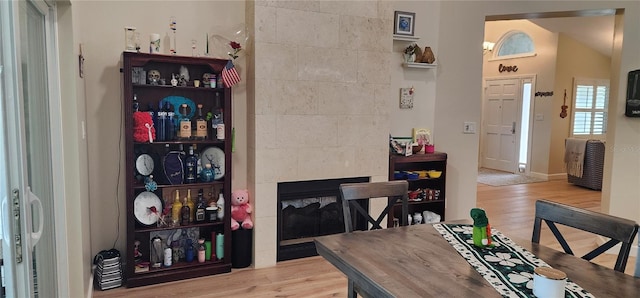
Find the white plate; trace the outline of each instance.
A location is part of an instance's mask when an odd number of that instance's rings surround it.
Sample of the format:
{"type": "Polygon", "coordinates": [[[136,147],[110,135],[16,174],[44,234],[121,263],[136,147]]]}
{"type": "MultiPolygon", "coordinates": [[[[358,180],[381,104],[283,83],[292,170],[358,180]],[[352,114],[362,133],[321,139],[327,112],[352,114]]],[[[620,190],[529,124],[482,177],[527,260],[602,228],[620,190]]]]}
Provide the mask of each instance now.
{"type": "Polygon", "coordinates": [[[145,225],[152,225],[156,223],[159,217],[159,214],[163,211],[162,207],[162,203],[160,199],[157,195],[152,192],[145,191],[139,194],[134,200],[134,214],[136,219],[141,223],[145,225]],[[149,208],[155,206],[157,213],[153,213],[149,208]]]}
{"type": "Polygon", "coordinates": [[[209,147],[201,152],[201,164],[203,169],[207,163],[210,163],[214,172],[214,180],[221,179],[225,174],[225,155],[224,151],[217,147],[209,147]]]}

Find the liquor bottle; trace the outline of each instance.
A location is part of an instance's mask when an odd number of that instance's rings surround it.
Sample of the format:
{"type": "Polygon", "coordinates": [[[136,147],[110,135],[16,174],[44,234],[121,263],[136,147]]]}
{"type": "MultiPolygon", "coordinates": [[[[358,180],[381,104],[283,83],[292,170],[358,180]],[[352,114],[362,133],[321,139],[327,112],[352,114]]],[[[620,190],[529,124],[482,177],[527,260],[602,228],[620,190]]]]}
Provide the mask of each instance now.
{"type": "Polygon", "coordinates": [[[188,205],[187,197],[186,199],[185,197],[180,213],[180,218],[181,218],[180,222],[182,226],[184,226],[189,225],[190,209],[190,208],[188,205]]]}
{"type": "Polygon", "coordinates": [[[191,189],[188,189],[187,191],[186,204],[189,208],[189,220],[188,218],[189,223],[193,223],[195,218],[195,204],[191,197],[191,189]]]}
{"type": "Polygon", "coordinates": [[[196,121],[196,138],[202,140],[207,139],[208,134],[207,131],[208,130],[207,123],[207,119],[206,121],[202,114],[202,109],[203,105],[198,103],[197,108],[197,117],[195,123],[196,121]]]}
{"type": "Polygon", "coordinates": [[[206,217],[205,215],[206,203],[203,196],[203,191],[201,188],[198,192],[198,198],[196,206],[195,218],[195,222],[197,223],[201,223],[205,221],[206,217]]]}
{"type": "Polygon", "coordinates": [[[218,213],[217,215],[219,220],[222,220],[224,217],[224,212],[225,208],[224,207],[225,203],[224,198],[223,191],[221,188],[219,195],[219,197],[216,203],[218,208],[218,213]]]}
{"type": "Polygon", "coordinates": [[[188,153],[189,153],[185,160],[185,180],[184,182],[188,184],[191,183],[196,183],[197,181],[197,165],[198,159],[194,154],[193,146],[192,148],[190,145],[189,149],[188,153]]]}
{"type": "Polygon", "coordinates": [[[179,194],[179,190],[176,190],[176,194],[172,206],[172,218],[173,224],[174,226],[178,226],[180,222],[181,216],[180,216],[183,205],[180,200],[179,194]]]}
{"type": "Polygon", "coordinates": [[[166,102],[165,106],[163,109],[164,112],[167,112],[167,116],[165,126],[165,140],[169,141],[175,139],[175,125],[176,127],[175,118],[175,112],[171,110],[171,106],[170,103],[166,102]]]}
{"type": "Polygon", "coordinates": [[[221,136],[218,135],[218,125],[223,124],[223,112],[221,102],[220,93],[216,91],[215,102],[215,106],[212,112],[212,119],[211,121],[212,125],[213,135],[216,135],[216,139],[221,140],[225,139],[224,138],[224,129],[222,129],[223,135],[221,136]]]}
{"type": "Polygon", "coordinates": [[[204,263],[206,259],[206,248],[204,242],[206,241],[202,238],[198,239],[198,262],[200,263],[204,263]]]}
{"type": "Polygon", "coordinates": [[[191,137],[191,122],[188,116],[187,107],[189,106],[186,104],[182,104],[180,113],[181,111],[182,118],[180,121],[179,129],[178,134],[179,132],[179,138],[184,139],[190,139],[191,137]]]}

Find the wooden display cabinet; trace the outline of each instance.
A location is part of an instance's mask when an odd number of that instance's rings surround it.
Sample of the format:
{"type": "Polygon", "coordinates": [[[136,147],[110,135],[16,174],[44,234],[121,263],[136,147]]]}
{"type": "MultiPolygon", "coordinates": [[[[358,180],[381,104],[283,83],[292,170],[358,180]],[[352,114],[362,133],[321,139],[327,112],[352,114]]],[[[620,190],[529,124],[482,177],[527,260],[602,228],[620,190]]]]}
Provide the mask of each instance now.
{"type": "MultiPolygon", "coordinates": [[[[389,158],[389,181],[398,180],[394,176],[394,172],[412,171],[410,172],[434,170],[442,172],[439,178],[426,178],[405,179],[409,184],[409,192],[415,191],[419,189],[426,190],[433,190],[432,197],[427,196],[421,200],[409,200],[409,216],[417,212],[422,213],[427,210],[437,213],[441,216],[441,221],[445,221],[446,193],[446,176],[447,154],[442,152],[434,152],[436,153],[416,154],[409,156],[394,155],[392,153],[389,158]],[[437,196],[435,191],[438,191],[437,196]]],[[[399,203],[393,207],[393,217],[388,217],[387,223],[389,227],[393,226],[393,219],[398,218],[401,214],[401,204],[399,203]]]]}
{"type": "MultiPolygon", "coordinates": [[[[231,230],[230,226],[231,168],[231,114],[231,89],[206,86],[202,82],[204,74],[214,74],[219,76],[228,60],[123,52],[123,102],[125,143],[126,207],[127,229],[125,274],[127,287],[134,287],[215,274],[231,272],[231,230]],[[182,100],[194,105],[203,104],[202,113],[205,115],[217,108],[222,108],[225,140],[217,140],[215,131],[211,127],[211,121],[207,121],[207,137],[203,139],[178,139],[167,136],[168,140],[160,141],[156,140],[152,143],[134,141],[133,130],[134,94],[140,111],[159,110],[159,102],[170,102],[176,106],[182,100]],[[179,190],[181,199],[185,197],[190,188],[192,200],[197,203],[198,190],[202,189],[206,201],[217,201],[220,191],[225,198],[224,211],[224,218],[215,222],[193,223],[181,226],[164,226],[142,224],[134,214],[134,202],[141,193],[147,192],[143,178],[136,170],[136,158],[142,153],[151,155],[153,162],[153,179],[157,184],[157,189],[151,192],[161,200],[163,209],[173,203],[176,190],[179,190]],[[154,235],[167,235],[162,240],[164,249],[181,231],[187,231],[185,238],[204,238],[212,241],[212,235],[222,234],[224,239],[224,255],[222,259],[199,263],[197,259],[197,239],[193,239],[196,254],[193,262],[177,261],[170,266],[139,268],[136,263],[150,262],[151,248],[151,240],[154,235]],[[163,166],[163,158],[168,151],[179,151],[181,147],[187,153],[190,146],[194,147],[194,153],[199,154],[210,148],[218,148],[225,154],[217,162],[224,161],[224,166],[218,164],[218,171],[223,170],[223,176],[211,182],[200,182],[185,184],[171,184],[166,177],[163,166]],[[186,86],[171,86],[172,74],[179,74],[182,66],[188,70],[190,78],[186,86]],[[164,84],[152,85],[147,78],[151,69],[159,72],[164,84]],[[138,241],[141,258],[134,257],[134,245],[138,241]],[[195,88],[193,80],[200,80],[200,86],[195,88]]],[[[178,112],[178,107],[170,106],[178,112]]]]}

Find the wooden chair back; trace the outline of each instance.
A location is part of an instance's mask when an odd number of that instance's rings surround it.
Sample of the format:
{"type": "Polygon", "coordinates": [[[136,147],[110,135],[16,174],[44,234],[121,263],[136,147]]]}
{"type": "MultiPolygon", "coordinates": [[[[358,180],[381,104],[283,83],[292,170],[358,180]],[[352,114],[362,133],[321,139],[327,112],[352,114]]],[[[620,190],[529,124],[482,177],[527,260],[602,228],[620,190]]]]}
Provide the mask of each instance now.
{"type": "Polygon", "coordinates": [[[340,184],[340,189],[345,228],[346,232],[353,232],[352,209],[354,214],[359,214],[366,218],[368,223],[372,225],[371,230],[376,229],[382,229],[380,224],[386,216],[393,216],[389,214],[396,203],[400,201],[402,205],[401,217],[399,221],[402,226],[408,225],[408,183],[404,180],[396,180],[398,181],[380,182],[356,183],[340,184]],[[375,220],[361,205],[356,202],[358,200],[368,200],[372,198],[382,198],[383,196],[388,198],[386,207],[375,220]]]}
{"type": "Polygon", "coordinates": [[[573,252],[564,238],[558,229],[556,223],[610,238],[610,240],[597,248],[581,257],[587,260],[591,260],[619,243],[622,243],[615,265],[614,270],[624,272],[634,238],[638,232],[639,225],[634,221],[614,216],[545,200],[537,200],[535,206],[535,217],[532,238],[532,242],[539,243],[540,239],[541,223],[544,220],[566,253],[573,255],[573,252]]]}

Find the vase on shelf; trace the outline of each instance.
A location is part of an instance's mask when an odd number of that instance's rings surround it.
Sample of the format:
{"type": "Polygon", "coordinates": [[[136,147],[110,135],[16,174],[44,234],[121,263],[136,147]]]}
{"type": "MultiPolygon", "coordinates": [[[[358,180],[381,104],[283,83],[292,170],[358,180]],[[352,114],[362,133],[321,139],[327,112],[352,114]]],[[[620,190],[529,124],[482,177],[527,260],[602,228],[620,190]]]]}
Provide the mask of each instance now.
{"type": "Polygon", "coordinates": [[[404,54],[404,56],[405,62],[410,63],[411,63],[415,62],[416,56],[415,54],[404,54]]]}

